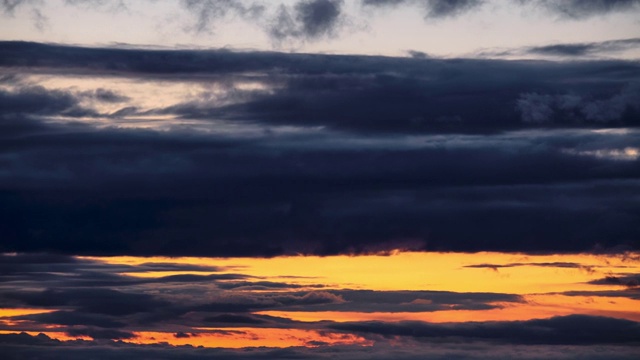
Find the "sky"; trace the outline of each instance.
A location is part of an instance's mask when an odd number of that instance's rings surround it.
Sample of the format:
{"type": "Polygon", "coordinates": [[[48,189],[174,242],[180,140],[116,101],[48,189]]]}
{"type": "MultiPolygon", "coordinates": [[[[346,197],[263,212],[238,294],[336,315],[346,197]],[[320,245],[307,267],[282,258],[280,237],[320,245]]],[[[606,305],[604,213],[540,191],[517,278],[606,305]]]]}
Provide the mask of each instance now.
{"type": "Polygon", "coordinates": [[[217,0],[1,0],[0,5],[0,351],[10,359],[111,359],[115,357],[166,359],[504,359],[637,359],[640,347],[640,0],[295,0],[289,1],[217,0]]]}

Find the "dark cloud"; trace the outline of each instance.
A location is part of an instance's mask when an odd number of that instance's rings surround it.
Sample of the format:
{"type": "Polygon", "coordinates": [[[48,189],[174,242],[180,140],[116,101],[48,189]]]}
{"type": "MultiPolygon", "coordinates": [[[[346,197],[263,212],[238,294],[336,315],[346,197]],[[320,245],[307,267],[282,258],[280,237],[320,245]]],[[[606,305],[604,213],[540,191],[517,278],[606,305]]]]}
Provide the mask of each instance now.
{"type": "Polygon", "coordinates": [[[118,340],[131,339],[136,337],[136,335],[129,332],[111,329],[80,328],[68,329],[67,334],[70,336],[88,336],[96,340],[105,339],[114,340],[118,340]]]}
{"type": "Polygon", "coordinates": [[[483,4],[484,1],[478,0],[455,0],[451,1],[443,0],[432,0],[427,2],[427,17],[432,17],[436,18],[445,17],[455,16],[470,10],[483,4]]]}
{"type": "MultiPolygon", "coordinates": [[[[570,0],[564,1],[538,0],[533,3],[541,6],[552,12],[560,15],[563,17],[573,19],[581,19],[618,12],[634,11],[640,9],[640,1],[636,0],[570,0]]],[[[520,3],[526,3],[521,0],[520,3]]]]}
{"type": "Polygon", "coordinates": [[[484,4],[484,0],[362,0],[363,4],[367,6],[389,6],[408,5],[419,6],[423,8],[425,12],[425,19],[430,19],[452,17],[460,15],[484,4]]]}
{"type": "MultiPolygon", "coordinates": [[[[562,295],[569,296],[597,296],[617,298],[627,298],[636,300],[640,300],[640,287],[627,287],[622,290],[600,291],[569,291],[561,293],[562,295]]],[[[602,279],[605,281],[600,281],[598,284],[612,285],[612,283],[606,283],[607,279],[602,279]]],[[[612,281],[615,282],[615,280],[612,281]]]]}
{"type": "MultiPolygon", "coordinates": [[[[106,86],[86,92],[71,92],[24,85],[19,78],[10,77],[0,120],[0,183],[2,251],[51,251],[60,253],[156,255],[263,256],[300,253],[324,254],[382,252],[394,249],[468,251],[589,251],[593,249],[638,249],[640,210],[632,195],[638,192],[638,140],[640,67],[625,61],[551,62],[425,59],[219,51],[163,51],[78,48],[4,41],[0,63],[9,73],[26,64],[58,76],[69,73],[132,79],[157,87],[156,79],[185,84],[257,82],[269,90],[243,90],[232,85],[222,105],[204,95],[162,108],[140,110],[127,93],[115,93],[106,86]],[[138,115],[152,119],[160,115],[218,130],[219,121],[254,130],[255,137],[227,130],[213,135],[186,127],[163,132],[115,127],[138,115]],[[126,101],[127,111],[102,115],[96,109],[79,107],[88,96],[98,102],[126,101]],[[79,115],[114,126],[98,129],[89,122],[55,122],[59,117],[72,118],[79,115]],[[294,127],[292,133],[277,133],[278,127],[294,127]]],[[[186,276],[169,277],[161,281],[215,281],[221,277],[186,276]]]]}
{"type": "Polygon", "coordinates": [[[415,322],[385,323],[379,322],[345,323],[329,325],[331,328],[365,334],[376,334],[389,337],[393,336],[418,338],[427,341],[431,341],[435,339],[460,338],[521,344],[587,345],[636,343],[640,335],[640,325],[636,322],[619,319],[581,315],[571,315],[562,317],[555,317],[551,319],[505,322],[434,324],[415,322]]]}
{"type": "Polygon", "coordinates": [[[526,51],[531,54],[571,57],[603,54],[604,55],[636,48],[640,47],[640,39],[636,38],[631,39],[613,40],[609,41],[585,43],[556,44],[527,48],[526,51]]]}
{"type": "Polygon", "coordinates": [[[295,289],[305,287],[323,287],[325,286],[320,284],[310,285],[298,285],[278,282],[268,281],[239,281],[234,282],[226,282],[217,286],[224,289],[232,289],[255,290],[280,289],[295,289]]]}
{"type": "Polygon", "coordinates": [[[118,316],[134,314],[148,311],[155,308],[168,305],[166,301],[159,300],[150,295],[145,294],[129,293],[106,288],[84,289],[51,289],[40,291],[16,292],[5,294],[5,297],[15,299],[28,306],[47,307],[69,306],[77,308],[79,311],[96,314],[118,316]]]}
{"type": "Polygon", "coordinates": [[[291,7],[281,5],[275,18],[271,20],[271,25],[269,29],[269,34],[278,42],[294,39],[311,40],[334,35],[337,27],[340,25],[343,0],[301,0],[291,7]]]}
{"type": "Polygon", "coordinates": [[[42,254],[20,254],[16,255],[0,255],[0,275],[6,283],[38,281],[38,287],[46,286],[51,287],[63,286],[76,288],[85,287],[91,288],[101,286],[127,286],[132,287],[150,284],[168,284],[184,282],[193,283],[240,280],[252,277],[232,273],[200,275],[194,274],[171,275],[146,278],[135,278],[121,273],[161,272],[166,271],[173,272],[177,271],[192,272],[217,272],[227,270],[221,267],[184,264],[171,264],[165,263],[141,264],[136,266],[124,265],[111,265],[93,260],[82,260],[66,256],[42,254]],[[64,275],[69,273],[76,274],[71,278],[64,275]]]}
{"type": "Polygon", "coordinates": [[[77,105],[77,100],[70,94],[64,91],[48,90],[39,86],[21,88],[14,92],[0,90],[0,108],[4,115],[11,114],[21,114],[25,113],[30,114],[63,115],[73,113],[77,105]]]}
{"type": "Polygon", "coordinates": [[[640,274],[631,274],[618,276],[613,275],[607,276],[601,279],[597,279],[589,282],[590,284],[603,285],[619,285],[634,288],[640,287],[640,274]]]}
{"type": "MultiPolygon", "coordinates": [[[[455,167],[448,167],[446,159],[475,175],[476,167],[462,160],[473,152],[460,150],[456,152],[422,151],[372,152],[360,155],[347,151],[338,152],[341,161],[331,161],[321,153],[273,158],[253,155],[241,157],[247,165],[264,163],[250,172],[251,176],[274,176],[278,179],[262,184],[248,179],[236,184],[199,172],[186,171],[172,176],[182,182],[193,174],[203,182],[191,180],[190,188],[175,187],[161,182],[154,184],[158,189],[138,187],[136,178],[132,177],[131,195],[112,188],[111,180],[99,186],[108,193],[101,195],[82,189],[78,195],[64,191],[64,197],[46,192],[28,194],[22,191],[4,195],[6,206],[19,212],[8,213],[4,225],[8,239],[4,244],[6,251],[55,249],[89,253],[187,254],[268,255],[287,252],[284,242],[277,242],[280,233],[293,240],[292,249],[318,241],[317,248],[307,250],[325,253],[366,251],[369,245],[404,237],[419,236],[431,248],[466,250],[498,249],[539,250],[585,250],[600,242],[598,234],[607,234],[611,244],[628,242],[633,247],[638,212],[632,201],[618,198],[620,193],[634,194],[638,187],[633,183],[605,183],[588,185],[516,185],[531,178],[546,181],[605,177],[608,173],[633,176],[634,163],[622,163],[600,170],[592,167],[604,161],[566,155],[540,154],[549,158],[541,164],[552,165],[559,170],[552,176],[539,174],[535,165],[540,158],[532,155],[506,156],[489,151],[484,154],[475,152],[475,156],[497,164],[494,172],[480,177],[461,177],[455,167]],[[291,168],[302,159],[311,167],[325,167],[327,180],[301,184],[295,179],[309,179],[302,169],[291,168]],[[358,170],[352,164],[375,161],[379,171],[394,171],[396,176],[368,179],[368,165],[358,170]],[[438,166],[440,174],[428,176],[411,167],[415,160],[420,164],[438,166]],[[213,181],[233,192],[226,194],[208,188],[213,181]],[[420,181],[427,181],[442,188],[408,187],[420,181]],[[83,230],[71,225],[86,219],[95,221],[83,230]],[[482,241],[474,243],[467,240],[470,233],[483,234],[482,241]],[[538,221],[566,229],[558,235],[557,228],[536,226],[538,221]],[[498,170],[503,166],[512,166],[523,173],[498,170]],[[443,185],[455,176],[460,187],[443,185]],[[454,224],[463,218],[471,226],[462,228],[454,224]],[[110,191],[119,191],[119,198],[105,199],[110,191]],[[262,173],[264,165],[282,171],[262,173]],[[570,242],[555,241],[567,235],[575,240],[570,242]],[[219,242],[199,241],[212,236],[219,238],[219,242]],[[343,183],[339,178],[341,171],[347,178],[350,183],[343,183]],[[55,229],[66,229],[63,236],[57,236],[55,229]],[[194,240],[188,243],[178,241],[185,236],[194,240]],[[505,218],[515,222],[513,226],[504,225],[505,218]],[[514,236],[522,240],[516,243],[510,241],[514,236]],[[137,199],[133,191],[143,191],[137,199]],[[93,240],[88,243],[84,237],[90,235],[93,240]],[[506,186],[493,187],[495,181],[506,186]],[[296,245],[295,238],[306,239],[296,245]],[[162,196],[157,201],[149,196],[162,196]],[[443,163],[435,162],[441,156],[443,163]]],[[[225,157],[214,152],[198,162],[216,161],[221,169],[225,157]]],[[[110,172],[115,181],[127,180],[128,175],[118,175],[115,167],[110,172]]],[[[132,148],[131,156],[154,158],[159,155],[135,153],[137,146],[132,148]]],[[[55,157],[55,163],[73,165],[69,161],[55,157]]],[[[181,276],[165,279],[170,282],[186,278],[181,276]]],[[[30,181],[36,185],[41,175],[30,181]]],[[[188,276],[190,282],[198,277],[188,276]]]]}
{"type": "Polygon", "coordinates": [[[264,10],[264,6],[256,3],[249,3],[237,0],[181,0],[181,5],[195,17],[195,24],[192,28],[198,32],[213,31],[216,25],[216,21],[223,19],[228,16],[233,15],[239,16],[248,19],[254,19],[262,14],[264,10]]]}
{"type": "Polygon", "coordinates": [[[117,317],[101,314],[88,313],[80,311],[54,311],[54,312],[23,316],[19,319],[32,321],[44,324],[53,324],[71,326],[86,326],[111,329],[124,327],[128,324],[122,321],[118,321],[117,317]]]}
{"type": "Polygon", "coordinates": [[[125,102],[131,99],[130,98],[113,91],[106,89],[99,88],[92,91],[82,92],[80,95],[88,98],[107,103],[116,103],[125,102]]]}
{"type": "Polygon", "coordinates": [[[18,85],[14,90],[0,90],[0,107],[3,115],[31,114],[36,115],[61,116],[68,117],[99,116],[98,112],[88,108],[81,106],[80,102],[87,99],[93,101],[105,103],[117,103],[126,102],[130,98],[110,90],[100,88],[90,91],[77,92],[61,90],[54,90],[46,89],[40,86],[22,86],[18,85]]]}
{"type": "Polygon", "coordinates": [[[541,124],[566,121],[612,123],[618,122],[630,116],[635,118],[640,111],[640,83],[631,83],[617,94],[613,94],[609,97],[598,99],[590,99],[574,93],[558,94],[550,94],[528,93],[521,94],[516,106],[520,113],[524,122],[529,123],[541,124]]]}
{"type": "Polygon", "coordinates": [[[416,360],[425,358],[425,354],[429,354],[429,359],[442,360],[455,358],[474,359],[499,359],[512,358],[539,359],[554,358],[592,360],[631,360],[637,358],[637,347],[632,345],[595,345],[569,346],[555,345],[551,346],[537,345],[501,345],[493,343],[476,342],[469,344],[463,342],[449,343],[409,343],[404,346],[392,346],[380,341],[374,346],[322,346],[313,348],[297,347],[283,349],[257,348],[239,350],[216,348],[201,348],[189,346],[173,346],[166,344],[140,345],[117,342],[78,341],[64,344],[42,334],[35,336],[23,334],[0,334],[0,344],[7,360],[30,359],[46,360],[63,358],[71,360],[92,359],[113,359],[114,357],[177,360],[211,358],[226,360],[269,359],[326,359],[337,358],[349,360],[386,359],[416,360]]]}
{"type": "MultiPolygon", "coordinates": [[[[638,209],[631,197],[619,195],[637,193],[635,161],[608,160],[581,154],[611,146],[598,136],[574,138],[575,146],[566,137],[534,141],[532,145],[497,141],[480,148],[433,148],[401,150],[347,150],[285,152],[273,157],[265,148],[245,145],[243,153],[231,152],[237,147],[210,141],[137,133],[103,132],[61,136],[53,132],[48,141],[31,145],[15,140],[5,143],[8,152],[20,154],[21,165],[7,163],[14,176],[2,180],[12,192],[2,194],[5,206],[3,229],[5,236],[4,251],[58,251],[94,254],[273,255],[298,251],[322,253],[367,252],[388,241],[389,248],[406,243],[403,239],[418,239],[418,248],[458,250],[574,251],[589,250],[599,243],[606,246],[624,245],[636,248],[638,209]],[[71,169],[71,178],[56,180],[57,168],[71,169]],[[162,169],[170,161],[177,164],[193,162],[193,166],[162,169]],[[209,172],[208,163],[216,163],[217,172],[209,172]],[[50,189],[32,189],[45,181],[50,189]],[[146,174],[158,174],[156,180],[149,182],[146,174]],[[605,180],[620,177],[630,179],[625,182],[605,180]],[[82,147],[83,155],[69,156],[82,147]],[[541,172],[544,167],[556,169],[552,172],[541,172]],[[574,153],[562,152],[563,148],[574,149],[574,153]],[[224,170],[225,178],[215,175],[224,170]],[[26,146],[32,154],[19,149],[26,146]],[[91,183],[96,190],[84,187],[91,183]]],[[[186,280],[184,276],[164,279],[168,281],[186,280]]],[[[620,146],[621,137],[612,146],[620,146]]]]}
{"type": "Polygon", "coordinates": [[[267,322],[258,317],[242,315],[230,314],[221,314],[215,316],[207,317],[202,320],[205,322],[217,323],[230,324],[261,324],[267,322]]]}
{"type": "Polygon", "coordinates": [[[529,263],[525,262],[523,263],[518,263],[496,264],[486,264],[488,263],[479,264],[467,265],[463,267],[470,268],[482,268],[491,269],[496,271],[502,268],[507,268],[527,266],[538,267],[565,268],[570,268],[579,269],[583,270],[587,272],[594,272],[594,266],[590,266],[577,263],[569,262],[555,262],[533,263],[529,263]]]}
{"type": "Polygon", "coordinates": [[[176,338],[190,338],[191,336],[191,334],[183,332],[178,332],[174,334],[175,339],[176,338]]]}
{"type": "MultiPolygon", "coordinates": [[[[329,292],[339,297],[340,301],[336,301],[324,304],[317,304],[308,310],[318,311],[373,312],[391,313],[396,312],[427,312],[447,310],[484,310],[498,308],[502,305],[495,305],[496,302],[521,302],[522,298],[518,295],[494,293],[460,293],[444,291],[383,291],[361,290],[338,290],[329,292]]],[[[287,310],[297,310],[296,306],[283,308],[287,310]]]]}
{"type": "Polygon", "coordinates": [[[0,6],[6,15],[7,14],[12,15],[16,9],[22,6],[34,2],[31,0],[4,0],[0,1],[0,6]]]}

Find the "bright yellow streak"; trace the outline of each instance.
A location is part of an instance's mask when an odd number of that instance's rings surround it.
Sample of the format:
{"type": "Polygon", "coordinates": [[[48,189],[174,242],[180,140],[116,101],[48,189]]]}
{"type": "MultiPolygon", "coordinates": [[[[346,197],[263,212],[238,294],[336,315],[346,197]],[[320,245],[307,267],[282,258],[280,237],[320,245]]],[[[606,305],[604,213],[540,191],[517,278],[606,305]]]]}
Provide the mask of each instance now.
{"type": "Polygon", "coordinates": [[[55,309],[36,309],[14,308],[0,308],[0,318],[11,317],[30,315],[45,313],[48,313],[56,311],[55,309]]]}
{"type": "Polygon", "coordinates": [[[483,252],[479,253],[416,253],[399,253],[388,256],[299,256],[268,258],[180,258],[154,257],[122,257],[88,258],[113,264],[136,265],[153,262],[233,267],[235,272],[275,281],[280,278],[285,282],[299,285],[324,284],[333,289],[344,288],[378,290],[427,290],[465,292],[492,292],[524,294],[592,290],[617,290],[619,286],[590,285],[586,282],[619,272],[640,272],[640,263],[637,259],[639,254],[629,254],[625,257],[606,255],[578,254],[564,255],[532,255],[483,252]],[[488,268],[469,268],[464,266],[484,263],[503,265],[513,263],[555,263],[580,263],[581,268],[525,266],[492,269],[488,268]]]}

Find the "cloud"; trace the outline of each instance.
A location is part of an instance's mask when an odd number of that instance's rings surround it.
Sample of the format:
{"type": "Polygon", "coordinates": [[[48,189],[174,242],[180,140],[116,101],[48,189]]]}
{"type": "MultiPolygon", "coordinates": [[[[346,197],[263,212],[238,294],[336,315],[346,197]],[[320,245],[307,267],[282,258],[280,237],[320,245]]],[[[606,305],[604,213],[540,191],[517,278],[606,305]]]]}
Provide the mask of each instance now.
{"type": "MultiPolygon", "coordinates": [[[[495,293],[462,293],[443,291],[383,291],[361,290],[337,290],[329,292],[338,297],[339,301],[334,301],[323,304],[316,304],[308,311],[337,311],[370,313],[375,312],[387,313],[398,312],[427,312],[447,310],[486,310],[500,307],[496,302],[521,302],[522,298],[518,295],[495,293]]],[[[290,310],[294,311],[300,307],[286,306],[280,310],[290,310]]]]}
{"type": "Polygon", "coordinates": [[[50,115],[57,114],[61,115],[71,113],[76,109],[78,104],[76,99],[70,94],[64,91],[48,90],[40,86],[31,86],[22,88],[14,92],[0,90],[0,105],[3,114],[46,114],[50,115]]]}
{"type": "Polygon", "coordinates": [[[43,306],[47,307],[68,306],[76,307],[79,311],[95,314],[118,316],[127,315],[144,312],[158,307],[168,305],[166,301],[159,300],[149,295],[124,292],[107,288],[85,289],[71,289],[50,289],[41,291],[29,292],[16,292],[5,295],[8,298],[18,300],[24,304],[30,306],[43,306]]]}
{"type": "Polygon", "coordinates": [[[110,329],[126,327],[127,323],[122,321],[118,321],[116,317],[103,314],[97,314],[78,311],[56,311],[49,313],[45,313],[25,316],[20,319],[32,321],[44,324],[53,324],[71,326],[85,326],[110,329]]]}
{"type": "Polygon", "coordinates": [[[68,0],[64,0],[65,4],[69,6],[82,7],[87,8],[85,9],[92,8],[107,9],[114,12],[123,11],[129,10],[126,4],[126,0],[68,0]]]}
{"type": "MultiPolygon", "coordinates": [[[[395,249],[465,251],[589,251],[596,248],[636,249],[640,209],[631,196],[637,192],[638,94],[640,69],[635,62],[618,61],[554,62],[404,58],[219,51],[93,49],[4,41],[0,63],[10,74],[23,64],[32,64],[40,72],[66,82],[68,74],[104,78],[96,88],[71,89],[47,88],[30,80],[31,70],[23,68],[21,78],[7,77],[0,97],[6,105],[0,117],[0,183],[2,251],[54,251],[68,254],[258,256],[304,253],[327,254],[378,253],[395,249]],[[194,89],[194,95],[163,100],[166,105],[142,107],[146,95],[109,85],[112,79],[132,80],[154,90],[176,85],[194,89]]],[[[157,280],[166,282],[223,280],[216,274],[210,277],[187,275],[157,280]]],[[[85,285],[99,280],[85,276],[85,285]]]]}
{"type": "Polygon", "coordinates": [[[565,18],[576,19],[576,20],[613,13],[640,10],[640,1],[636,0],[569,0],[565,1],[537,0],[534,4],[544,7],[544,8],[565,18]]]}
{"type": "MultiPolygon", "coordinates": [[[[622,290],[600,291],[571,291],[563,292],[562,295],[567,296],[597,296],[618,298],[619,297],[637,300],[640,300],[640,288],[631,286],[633,287],[627,287],[622,290]]],[[[615,280],[610,280],[602,279],[605,281],[601,281],[597,284],[615,285],[612,283],[617,281],[615,280]]]]}
{"type": "Polygon", "coordinates": [[[276,17],[271,21],[271,25],[268,31],[270,35],[276,42],[280,42],[290,40],[313,40],[321,38],[333,36],[341,23],[343,0],[301,0],[291,7],[281,5],[278,10],[276,17]]]}
{"type": "Polygon", "coordinates": [[[458,16],[478,7],[484,4],[484,0],[455,0],[451,1],[443,0],[363,0],[363,5],[368,6],[390,6],[409,5],[422,7],[425,13],[425,20],[452,17],[458,16]]]}
{"type": "Polygon", "coordinates": [[[601,54],[606,55],[640,47],[640,38],[632,38],[630,39],[613,40],[600,42],[580,43],[556,44],[541,46],[527,48],[526,52],[530,54],[535,54],[555,56],[573,57],[580,56],[596,55],[601,54]]]}
{"type": "Polygon", "coordinates": [[[195,17],[195,24],[192,28],[198,32],[211,32],[215,27],[217,21],[223,19],[231,14],[248,19],[254,19],[262,15],[265,6],[255,3],[251,3],[245,6],[246,2],[235,0],[181,0],[181,5],[195,17]]]}
{"type": "Polygon", "coordinates": [[[9,15],[13,15],[16,9],[23,6],[36,3],[38,1],[36,0],[2,0],[0,3],[0,7],[4,12],[4,13],[9,15]]]}
{"type": "Polygon", "coordinates": [[[600,344],[614,344],[635,343],[640,335],[640,325],[633,321],[601,317],[597,317],[582,315],[570,315],[568,316],[539,320],[504,322],[445,324],[434,324],[415,322],[385,323],[379,322],[345,323],[329,325],[333,329],[357,332],[363,334],[376,334],[386,336],[412,337],[426,341],[431,341],[435,339],[460,338],[521,344],[587,345],[600,344]]]}
{"type": "Polygon", "coordinates": [[[482,342],[467,343],[461,342],[410,343],[405,346],[389,345],[381,339],[375,346],[322,346],[313,348],[297,347],[284,349],[258,348],[241,350],[214,348],[200,348],[189,346],[153,345],[140,345],[124,343],[88,341],[77,341],[63,344],[42,334],[35,336],[24,334],[0,334],[0,341],[10,360],[25,359],[57,359],[61,357],[71,360],[79,360],[89,358],[106,359],[118,356],[129,358],[149,358],[165,360],[208,358],[233,360],[292,358],[316,360],[320,359],[337,358],[349,360],[386,359],[416,360],[423,359],[425,353],[429,353],[429,359],[442,360],[454,358],[477,359],[495,359],[516,358],[541,360],[546,358],[593,360],[631,360],[637,358],[637,347],[620,345],[592,345],[570,346],[554,345],[550,346],[540,345],[504,345],[482,342]]]}
{"type": "Polygon", "coordinates": [[[502,268],[522,267],[525,266],[540,267],[563,268],[571,268],[580,269],[590,273],[594,272],[594,266],[590,266],[577,263],[569,262],[558,262],[536,263],[526,263],[518,263],[496,264],[487,264],[489,263],[467,265],[463,267],[468,268],[482,268],[491,269],[495,271],[502,268]]]}
{"type": "Polygon", "coordinates": [[[108,329],[81,328],[72,328],[67,331],[67,335],[76,337],[79,336],[88,336],[96,340],[104,339],[115,340],[131,339],[136,337],[136,335],[132,333],[118,330],[108,329]]]}
{"type": "Polygon", "coordinates": [[[631,288],[636,288],[640,287],[640,274],[631,274],[629,275],[616,276],[614,275],[606,276],[605,278],[594,280],[589,282],[590,284],[603,285],[618,285],[625,286],[631,288]]]}
{"type": "Polygon", "coordinates": [[[238,325],[236,324],[262,324],[266,322],[258,317],[242,315],[230,314],[222,314],[214,316],[203,318],[203,322],[230,324],[238,325]]]}
{"type": "Polygon", "coordinates": [[[603,98],[584,98],[579,95],[570,93],[559,95],[532,93],[521,94],[516,106],[522,117],[522,121],[526,123],[545,124],[556,122],[591,122],[608,123],[624,121],[627,117],[635,118],[640,111],[640,83],[631,83],[616,94],[603,98]]]}

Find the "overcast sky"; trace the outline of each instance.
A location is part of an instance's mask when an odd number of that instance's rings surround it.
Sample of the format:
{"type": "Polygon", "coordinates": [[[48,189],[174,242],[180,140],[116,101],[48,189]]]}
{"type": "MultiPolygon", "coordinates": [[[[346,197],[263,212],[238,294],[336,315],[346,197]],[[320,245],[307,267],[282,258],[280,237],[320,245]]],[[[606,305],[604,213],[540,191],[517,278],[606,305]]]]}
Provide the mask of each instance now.
{"type": "Polygon", "coordinates": [[[12,359],[163,358],[278,359],[407,359],[494,358],[637,359],[640,329],[640,0],[497,1],[467,0],[344,0],[247,1],[1,0],[0,5],[0,353],[12,359]]]}
{"type": "MultiPolygon", "coordinates": [[[[301,6],[295,1],[254,1],[234,0],[214,1],[172,0],[162,1],[144,0],[140,1],[26,0],[7,0],[2,2],[3,20],[0,24],[0,37],[5,40],[23,40],[95,46],[122,44],[160,47],[253,49],[352,54],[404,56],[410,51],[422,52],[432,56],[469,57],[483,53],[487,56],[498,56],[504,51],[515,51],[509,57],[523,57],[522,48],[564,43],[589,43],[634,38],[640,33],[639,7],[636,1],[497,1],[491,0],[437,1],[417,0],[395,1],[326,1],[301,6]]],[[[629,48],[617,49],[615,53],[600,53],[591,55],[638,58],[638,43],[629,48]]]]}

